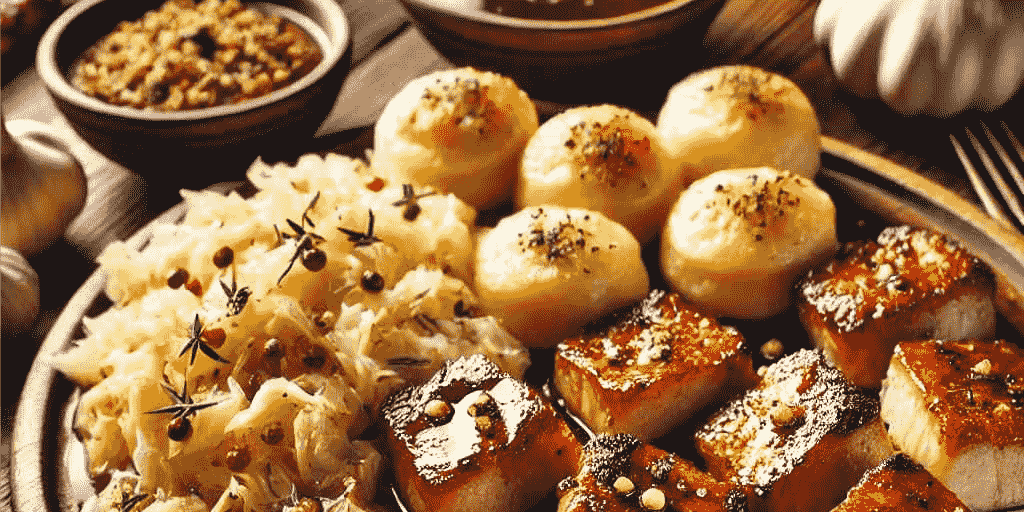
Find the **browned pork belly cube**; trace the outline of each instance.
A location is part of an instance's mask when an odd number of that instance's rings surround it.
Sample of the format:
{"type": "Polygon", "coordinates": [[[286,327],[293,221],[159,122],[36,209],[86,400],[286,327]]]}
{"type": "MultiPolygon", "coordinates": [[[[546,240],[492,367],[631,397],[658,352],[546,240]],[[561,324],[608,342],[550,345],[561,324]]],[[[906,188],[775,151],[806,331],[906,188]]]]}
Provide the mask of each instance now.
{"type": "Polygon", "coordinates": [[[574,474],[582,446],[567,423],[540,394],[502,371],[484,356],[475,355],[449,361],[423,385],[400,390],[386,400],[382,412],[386,425],[386,439],[391,451],[398,488],[405,503],[413,512],[476,511],[516,512],[527,509],[549,493],[561,479],[574,474]]]}
{"type": "Polygon", "coordinates": [[[661,436],[690,417],[693,412],[714,401],[722,402],[751,386],[756,380],[743,336],[733,327],[724,327],[715,319],[696,311],[677,294],[656,290],[628,313],[614,316],[604,325],[582,336],[569,339],[558,345],[555,358],[554,382],[570,410],[579,417],[593,430],[600,433],[629,433],[647,441],[661,436]]]}
{"type": "Polygon", "coordinates": [[[696,433],[697,446],[713,476],[749,489],[749,503],[751,511],[827,511],[841,502],[848,490],[870,469],[892,453],[892,447],[878,414],[879,404],[877,392],[853,386],[817,350],[802,350],[784,358],[767,368],[760,383],[742,397],[730,402],[696,433]]]}
{"type": "Polygon", "coordinates": [[[839,258],[817,273],[811,273],[798,285],[800,318],[812,340],[856,386],[879,388],[894,348],[899,341],[936,338],[953,340],[992,337],[995,331],[994,279],[987,266],[953,241],[943,235],[923,229],[902,226],[886,228],[875,240],[848,243],[839,258]]]}
{"type": "Polygon", "coordinates": [[[973,341],[946,342],[931,340],[900,343],[895,350],[882,391],[881,416],[895,445],[921,464],[960,498],[972,511],[979,512],[1024,505],[1024,352],[1017,345],[1004,341],[973,341]]]}
{"type": "Polygon", "coordinates": [[[919,464],[902,452],[888,458],[878,466],[868,471],[857,485],[847,493],[847,498],[831,512],[971,512],[954,494],[919,464]]]}
{"type": "Polygon", "coordinates": [[[585,445],[579,471],[576,476],[559,483],[559,512],[607,512],[663,510],[701,512],[738,512],[746,510],[746,495],[733,486],[716,480],[708,474],[701,471],[689,461],[648,444],[629,434],[599,435],[585,445]]]}

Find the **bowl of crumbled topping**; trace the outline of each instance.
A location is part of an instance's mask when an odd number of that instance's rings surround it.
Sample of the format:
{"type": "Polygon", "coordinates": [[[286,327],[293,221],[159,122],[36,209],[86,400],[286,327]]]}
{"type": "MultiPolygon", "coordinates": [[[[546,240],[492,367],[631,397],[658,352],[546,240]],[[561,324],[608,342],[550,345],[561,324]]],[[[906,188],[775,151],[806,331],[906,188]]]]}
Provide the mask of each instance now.
{"type": "Polygon", "coordinates": [[[657,110],[671,86],[689,73],[705,65],[704,36],[724,2],[718,0],[400,0],[417,27],[434,47],[454,64],[500,73],[511,78],[534,99],[566,104],[612,103],[646,111],[657,110]]]}
{"type": "Polygon", "coordinates": [[[78,134],[105,156],[143,175],[151,184],[198,187],[225,180],[238,179],[258,156],[272,161],[286,157],[288,149],[310,139],[330,112],[351,65],[350,32],[345,15],[334,0],[270,0],[254,2],[235,0],[84,0],[69,8],[43,35],[36,57],[37,70],[57,106],[78,134]]]}

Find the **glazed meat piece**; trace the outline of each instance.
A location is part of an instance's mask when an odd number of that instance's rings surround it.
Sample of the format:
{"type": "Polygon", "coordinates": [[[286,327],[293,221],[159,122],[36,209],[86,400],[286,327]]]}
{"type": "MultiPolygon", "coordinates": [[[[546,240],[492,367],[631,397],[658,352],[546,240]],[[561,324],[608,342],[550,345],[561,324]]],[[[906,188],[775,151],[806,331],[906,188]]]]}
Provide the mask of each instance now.
{"type": "Polygon", "coordinates": [[[584,336],[571,338],[559,344],[556,351],[554,381],[568,408],[598,433],[630,433],[647,442],[663,435],[690,417],[693,412],[713,401],[722,402],[751,386],[756,380],[743,336],[734,328],[721,326],[717,320],[696,311],[677,294],[656,290],[628,312],[616,315],[584,336]]]}
{"type": "Polygon", "coordinates": [[[872,468],[893,452],[879,414],[878,393],[851,385],[836,368],[829,363],[820,351],[802,350],[783,358],[768,368],[758,386],[719,410],[696,434],[698,450],[705,459],[713,476],[749,489],[750,509],[754,511],[827,511],[842,501],[848,489],[858,481],[866,470],[872,468]]]}
{"type": "Polygon", "coordinates": [[[527,509],[549,493],[561,479],[573,474],[582,446],[565,421],[540,394],[503,372],[481,354],[449,361],[423,386],[405,388],[389,397],[382,408],[398,486],[405,504],[414,512],[473,511],[513,512],[527,509]]]}
{"type": "Polygon", "coordinates": [[[938,481],[919,464],[902,452],[888,458],[875,468],[867,472],[856,486],[848,492],[847,498],[831,512],[966,512],[970,511],[953,493],[938,481]]]}
{"type": "Polygon", "coordinates": [[[924,466],[975,512],[1024,505],[1024,479],[1020,476],[1024,463],[1024,351],[1012,343],[1001,341],[985,342],[979,341],[945,342],[933,341],[903,342],[896,347],[882,392],[881,417],[887,424],[891,438],[898,447],[924,466]]]}
{"type": "Polygon", "coordinates": [[[843,255],[820,272],[811,274],[798,286],[802,298],[799,302],[800,318],[815,345],[833,361],[856,386],[880,387],[896,343],[902,341],[934,338],[953,340],[994,336],[996,313],[993,298],[993,277],[985,264],[947,237],[924,229],[902,226],[886,228],[875,241],[863,241],[847,244],[843,255]]]}
{"type": "Polygon", "coordinates": [[[559,512],[606,512],[652,510],[666,510],[700,512],[726,511],[737,512],[746,510],[746,498],[744,493],[730,485],[716,480],[694,466],[691,462],[641,441],[630,434],[599,435],[584,446],[579,472],[575,477],[564,480],[559,484],[559,512]]]}

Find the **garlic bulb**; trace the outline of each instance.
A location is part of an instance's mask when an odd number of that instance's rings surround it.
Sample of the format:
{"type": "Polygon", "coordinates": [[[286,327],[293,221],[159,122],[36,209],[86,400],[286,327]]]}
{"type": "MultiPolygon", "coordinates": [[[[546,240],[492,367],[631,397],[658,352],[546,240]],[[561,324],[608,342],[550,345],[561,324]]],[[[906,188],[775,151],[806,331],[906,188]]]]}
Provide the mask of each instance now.
{"type": "Polygon", "coordinates": [[[1024,75],[1024,2],[995,0],[865,0],[854,2],[846,0],[823,0],[818,7],[813,26],[816,41],[828,47],[833,67],[839,80],[853,92],[864,97],[879,97],[895,110],[905,114],[927,113],[942,116],[950,116],[968,108],[992,110],[1006,102],[1019,87],[1024,75]]]}
{"type": "Polygon", "coordinates": [[[19,120],[16,136],[12,137],[4,123],[2,133],[2,199],[0,203],[0,243],[28,256],[39,252],[63,234],[69,224],[84,207],[86,196],[86,181],[83,168],[52,128],[47,125],[33,121],[19,120]]]}
{"type": "Polygon", "coordinates": [[[40,293],[38,276],[23,256],[10,247],[2,246],[0,250],[0,297],[2,297],[2,311],[0,319],[4,332],[18,332],[30,327],[38,314],[40,306],[40,293]]]}

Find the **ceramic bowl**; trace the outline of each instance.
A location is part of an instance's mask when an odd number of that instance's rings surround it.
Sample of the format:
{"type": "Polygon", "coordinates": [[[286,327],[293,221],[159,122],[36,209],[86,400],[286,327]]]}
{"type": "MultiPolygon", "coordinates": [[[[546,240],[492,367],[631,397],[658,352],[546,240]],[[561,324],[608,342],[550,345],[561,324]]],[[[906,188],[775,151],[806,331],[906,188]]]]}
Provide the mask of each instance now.
{"type": "Polygon", "coordinates": [[[722,5],[723,0],[673,0],[631,13],[610,18],[568,21],[528,19],[496,14],[479,9],[459,7],[441,0],[401,0],[416,26],[436,49],[454,64],[497,72],[513,78],[519,86],[536,99],[569,104],[608,102],[656,111],[671,85],[704,64],[706,56],[701,41],[722,5]]]}
{"type": "Polygon", "coordinates": [[[292,153],[289,149],[306,145],[330,113],[351,66],[351,36],[346,16],[334,0],[267,0],[245,4],[268,14],[274,14],[299,26],[320,46],[324,58],[310,73],[282,89],[241,103],[179,112],[157,112],[110,104],[80,92],[69,81],[75,61],[88,48],[115,29],[121,21],[139,19],[148,11],[158,8],[165,0],[82,0],[65,11],[47,30],[40,42],[36,57],[36,69],[58,108],[79,135],[102,154],[143,176],[149,184],[196,188],[222,181],[243,179],[245,171],[258,155],[269,161],[277,161],[292,153]]]}

